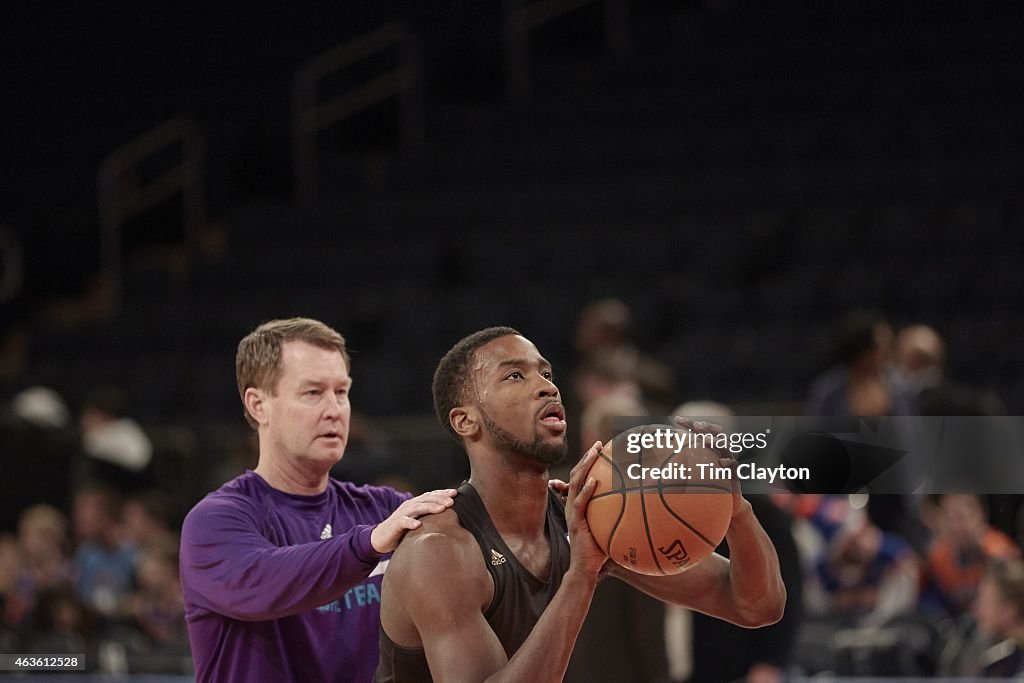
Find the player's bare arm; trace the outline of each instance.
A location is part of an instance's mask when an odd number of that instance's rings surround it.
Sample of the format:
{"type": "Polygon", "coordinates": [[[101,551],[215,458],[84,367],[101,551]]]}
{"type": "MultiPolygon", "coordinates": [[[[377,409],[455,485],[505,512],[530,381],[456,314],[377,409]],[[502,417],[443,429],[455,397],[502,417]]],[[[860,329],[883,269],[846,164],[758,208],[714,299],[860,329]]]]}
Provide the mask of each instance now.
{"type": "Polygon", "coordinates": [[[733,516],[726,538],[729,543],[731,560],[715,553],[689,571],[670,576],[651,576],[634,573],[611,563],[610,574],[659,600],[687,607],[743,627],[756,628],[777,622],[783,615],[786,599],[786,590],[781,577],[777,556],[774,547],[750,508],[749,502],[744,501],[746,509],[733,516]]]}

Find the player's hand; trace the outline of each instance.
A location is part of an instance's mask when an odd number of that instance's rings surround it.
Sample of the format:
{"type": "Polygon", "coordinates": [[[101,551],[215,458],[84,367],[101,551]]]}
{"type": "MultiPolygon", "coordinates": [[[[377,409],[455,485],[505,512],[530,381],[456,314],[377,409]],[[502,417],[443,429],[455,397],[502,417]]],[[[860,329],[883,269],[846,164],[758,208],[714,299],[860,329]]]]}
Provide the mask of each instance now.
{"type": "MultiPolygon", "coordinates": [[[[550,489],[556,493],[561,499],[563,506],[566,506],[567,502],[569,488],[569,484],[559,479],[551,479],[548,483],[550,489]]],[[[614,564],[609,558],[603,566],[598,577],[599,582],[609,574],[614,566],[614,564]]]]}
{"type": "Polygon", "coordinates": [[[458,492],[454,489],[443,489],[425,493],[405,501],[398,507],[392,515],[375,527],[371,534],[371,544],[377,553],[386,553],[394,550],[406,532],[419,527],[423,523],[417,518],[430,514],[440,513],[450,508],[454,503],[453,498],[458,492]]]}
{"type": "Polygon", "coordinates": [[[549,488],[557,495],[561,498],[563,505],[567,502],[569,484],[559,479],[549,479],[548,484],[549,488]]]}
{"type": "MultiPolygon", "coordinates": [[[[728,450],[717,449],[713,449],[720,455],[718,466],[726,467],[734,471],[730,482],[733,496],[732,518],[735,518],[750,508],[749,502],[744,499],[738,477],[736,475],[736,468],[739,463],[728,450]]],[[[679,426],[694,432],[711,434],[715,436],[725,434],[725,430],[721,425],[703,421],[694,421],[689,418],[677,416],[673,419],[679,426]]]]}
{"type": "Polygon", "coordinates": [[[571,472],[566,507],[566,515],[571,553],[570,570],[576,569],[595,579],[606,562],[607,557],[597,544],[590,531],[586,516],[586,508],[597,486],[596,479],[590,475],[590,471],[599,454],[602,443],[598,440],[587,452],[571,472]]]}

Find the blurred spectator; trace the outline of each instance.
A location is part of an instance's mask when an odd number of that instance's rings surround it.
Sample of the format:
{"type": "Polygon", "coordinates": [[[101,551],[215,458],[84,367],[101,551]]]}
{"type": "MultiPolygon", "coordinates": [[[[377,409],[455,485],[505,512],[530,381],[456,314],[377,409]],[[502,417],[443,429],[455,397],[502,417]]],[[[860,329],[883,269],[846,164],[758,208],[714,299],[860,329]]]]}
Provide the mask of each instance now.
{"type": "Polygon", "coordinates": [[[18,542],[20,547],[24,573],[33,594],[65,586],[70,582],[72,570],[69,558],[69,539],[67,519],[62,513],[48,505],[35,505],[24,511],[19,520],[18,542]]]}
{"type": "Polygon", "coordinates": [[[979,632],[994,644],[981,653],[978,663],[980,670],[976,673],[985,678],[1016,678],[1024,674],[1024,566],[1018,561],[992,564],[980,583],[977,597],[973,606],[979,632]]]}
{"type": "Polygon", "coordinates": [[[119,389],[107,386],[94,389],[86,399],[80,419],[85,456],[78,482],[100,481],[121,493],[132,491],[151,483],[151,472],[149,467],[152,459],[153,448],[149,438],[137,422],[124,415],[124,399],[119,389]]]}
{"type": "Polygon", "coordinates": [[[108,618],[117,618],[127,613],[127,600],[133,588],[136,551],[134,547],[123,542],[117,501],[114,493],[100,485],[80,490],[74,499],[73,514],[75,534],[79,544],[74,560],[76,578],[75,593],[83,603],[108,618]]]}
{"type": "MultiPolygon", "coordinates": [[[[745,629],[699,613],[692,613],[692,681],[745,681],[749,683],[780,683],[787,679],[787,672],[792,662],[798,631],[803,618],[803,579],[799,554],[792,531],[792,517],[767,496],[746,495],[753,512],[771,540],[778,556],[781,574],[787,593],[786,610],[780,622],[755,630],[745,629]],[[722,657],[720,643],[730,643],[730,656],[722,657]]],[[[714,421],[730,431],[733,412],[727,405],[710,401],[693,401],[678,406],[672,414],[714,421]]],[[[680,608],[668,605],[666,631],[680,630],[671,621],[679,619],[680,608]]],[[[716,551],[729,557],[728,542],[724,541],[716,551]]],[[[668,646],[671,653],[674,644],[669,640],[668,646]]]]}
{"type": "MultiPolygon", "coordinates": [[[[64,653],[89,653],[93,651],[94,634],[90,612],[77,600],[69,586],[59,586],[40,593],[37,603],[35,620],[26,640],[26,651],[41,654],[64,653]]],[[[96,660],[87,656],[87,662],[96,660]]]]}
{"type": "Polygon", "coordinates": [[[796,494],[777,490],[769,495],[773,502],[803,524],[808,530],[802,534],[809,537],[806,555],[810,557],[817,557],[821,555],[819,550],[832,539],[851,515],[849,500],[846,496],[815,494],[796,494]]]}
{"type": "MultiPolygon", "coordinates": [[[[578,637],[564,680],[570,683],[581,683],[599,680],[627,680],[639,683],[665,680],[667,669],[664,635],[664,604],[617,580],[608,579],[601,582],[594,595],[590,610],[578,637]]],[[[581,422],[581,438],[588,446],[599,440],[606,442],[613,438],[612,419],[616,417],[646,415],[647,411],[634,396],[624,393],[610,393],[594,400],[584,407],[581,422]]]]}
{"type": "Polygon", "coordinates": [[[960,630],[952,635],[944,652],[940,673],[945,676],[971,678],[1019,678],[1024,671],[1024,573],[1024,565],[1020,561],[994,562],[988,566],[978,586],[978,591],[970,613],[960,620],[960,630]]]}
{"type": "Polygon", "coordinates": [[[909,544],[901,538],[878,528],[862,513],[855,512],[833,538],[817,567],[818,588],[822,590],[827,613],[843,618],[852,625],[863,626],[881,625],[894,617],[910,612],[917,604],[919,576],[918,562],[909,544]]]}
{"type": "Polygon", "coordinates": [[[0,531],[15,531],[21,511],[35,503],[46,503],[64,511],[69,510],[71,466],[81,448],[76,434],[71,428],[69,411],[61,396],[53,390],[39,386],[32,386],[16,394],[13,398],[8,411],[0,409],[0,456],[3,460],[5,469],[4,481],[0,485],[0,531]]]}
{"type": "MultiPolygon", "coordinates": [[[[567,402],[570,450],[581,454],[594,442],[586,443],[582,434],[582,416],[586,407],[608,396],[621,396],[634,402],[640,402],[642,395],[640,387],[631,377],[627,363],[612,356],[603,356],[583,361],[573,375],[573,392],[564,398],[567,402]]],[[[567,473],[570,466],[565,469],[567,473]]]]}
{"type": "Polygon", "coordinates": [[[609,298],[593,302],[584,307],[580,312],[575,331],[574,346],[577,352],[584,356],[592,356],[616,352],[627,345],[632,317],[629,307],[621,300],[609,298]]]}
{"type": "Polygon", "coordinates": [[[21,552],[16,539],[11,534],[2,534],[0,538],[0,652],[16,652],[18,641],[16,631],[23,623],[31,607],[31,600],[25,587],[21,552]]]}
{"type": "Polygon", "coordinates": [[[942,496],[939,503],[937,536],[933,542],[927,558],[928,589],[923,602],[927,608],[938,606],[954,617],[966,613],[974,600],[987,563],[994,560],[1017,559],[1021,554],[1010,538],[988,524],[982,498],[974,494],[950,493],[942,496]]]}
{"type": "Polygon", "coordinates": [[[969,416],[998,415],[1005,412],[1001,401],[991,392],[977,390],[966,385],[949,380],[945,373],[945,345],[940,335],[932,328],[921,324],[915,324],[902,329],[896,337],[896,369],[901,383],[915,398],[922,415],[965,415],[969,416]]]}
{"type": "Polygon", "coordinates": [[[895,345],[895,359],[897,370],[904,385],[914,393],[919,394],[926,389],[938,386],[943,380],[945,357],[945,344],[937,332],[930,327],[920,324],[904,327],[897,335],[895,345]]]}
{"type": "Polygon", "coordinates": [[[171,537],[147,545],[139,554],[137,561],[138,588],[131,598],[131,610],[137,625],[155,645],[184,647],[187,642],[187,634],[184,617],[184,605],[179,576],[178,559],[178,540],[171,537]]]}
{"type": "MultiPolygon", "coordinates": [[[[623,372],[625,379],[632,380],[640,389],[645,400],[652,402],[660,410],[668,409],[675,391],[675,383],[672,371],[663,363],[639,351],[631,340],[632,313],[625,303],[617,299],[611,298],[592,302],[583,308],[577,321],[574,338],[574,348],[580,355],[580,367],[602,367],[616,368],[623,372]]],[[[582,393],[576,399],[587,403],[592,397],[582,393]]],[[[577,380],[576,389],[581,389],[577,380]]]]}
{"type": "Polygon", "coordinates": [[[631,376],[628,364],[621,359],[610,357],[598,357],[584,361],[573,376],[574,399],[584,406],[608,395],[623,395],[639,400],[642,395],[641,388],[631,376]]]}
{"type": "MultiPolygon", "coordinates": [[[[894,415],[916,415],[918,409],[911,393],[904,387],[890,368],[889,363],[893,336],[891,326],[878,312],[857,310],[849,313],[841,319],[835,331],[834,354],[837,364],[817,377],[811,385],[807,414],[814,416],[847,416],[874,417],[894,415]]],[[[885,532],[896,532],[904,534],[917,543],[922,533],[909,517],[913,506],[904,496],[894,495],[872,495],[869,500],[868,513],[872,522],[885,532]]]]}
{"type": "Polygon", "coordinates": [[[598,440],[606,443],[612,439],[616,434],[613,428],[613,420],[618,417],[635,417],[648,415],[648,411],[636,396],[626,393],[612,393],[594,400],[585,406],[581,418],[581,433],[583,442],[589,446],[598,440]]]}
{"type": "MultiPolygon", "coordinates": [[[[792,519],[787,513],[772,503],[768,497],[760,495],[747,496],[754,513],[775,547],[787,593],[786,609],[782,619],[776,623],[756,630],[746,629],[696,612],[692,613],[693,625],[693,681],[744,681],[748,683],[780,683],[788,679],[788,671],[793,660],[798,633],[804,616],[803,595],[803,580],[799,555],[792,532],[792,519]],[[729,643],[729,656],[722,656],[721,643],[729,643]]],[[[728,542],[723,542],[716,552],[729,557],[728,542]]]]}
{"type": "Polygon", "coordinates": [[[150,545],[157,545],[171,541],[177,542],[170,527],[171,501],[167,495],[157,490],[151,490],[129,496],[124,502],[121,509],[121,515],[123,526],[123,541],[130,545],[140,548],[150,545]]]}
{"type": "Polygon", "coordinates": [[[853,311],[840,321],[835,334],[834,351],[837,364],[816,378],[811,386],[807,409],[808,415],[829,416],[859,416],[914,415],[917,410],[912,398],[889,371],[888,364],[892,335],[891,327],[880,314],[868,311],[853,311]]]}

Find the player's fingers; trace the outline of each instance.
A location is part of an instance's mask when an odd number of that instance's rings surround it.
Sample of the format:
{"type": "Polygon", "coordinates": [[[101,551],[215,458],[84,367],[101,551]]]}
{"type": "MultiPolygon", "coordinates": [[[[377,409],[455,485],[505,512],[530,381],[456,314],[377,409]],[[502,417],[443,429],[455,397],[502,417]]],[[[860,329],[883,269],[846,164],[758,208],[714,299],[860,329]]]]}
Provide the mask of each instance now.
{"type": "Polygon", "coordinates": [[[595,442],[580,461],[573,469],[571,473],[567,500],[572,501],[578,496],[589,472],[600,451],[602,445],[600,441],[595,442]]]}
{"type": "Polygon", "coordinates": [[[742,495],[742,490],[740,484],[740,480],[737,471],[740,462],[734,458],[730,457],[719,457],[719,467],[725,467],[730,469],[732,474],[730,485],[733,495],[742,495]]]}
{"type": "Polygon", "coordinates": [[[700,433],[708,433],[716,435],[724,433],[724,428],[717,424],[704,421],[697,421],[692,423],[693,427],[693,431],[696,431],[700,433]]]}
{"type": "Polygon", "coordinates": [[[597,484],[596,478],[591,476],[586,481],[579,493],[574,499],[573,504],[577,509],[582,510],[587,504],[592,496],[597,484]]]}
{"type": "Polygon", "coordinates": [[[706,431],[717,435],[725,433],[724,427],[715,423],[708,422],[704,423],[706,427],[706,431]]]}
{"type": "Polygon", "coordinates": [[[570,476],[570,487],[574,484],[578,487],[585,478],[602,450],[602,441],[595,441],[595,442],[579,462],[573,469],[570,476]]]}
{"type": "Polygon", "coordinates": [[[592,447],[587,452],[579,465],[582,472],[582,476],[586,476],[601,453],[602,445],[602,441],[596,441],[592,447]]]}
{"type": "Polygon", "coordinates": [[[595,448],[597,441],[595,444],[591,446],[583,456],[572,469],[570,472],[570,485],[573,485],[574,480],[578,478],[580,470],[587,458],[595,448]]]}
{"type": "Polygon", "coordinates": [[[674,421],[680,426],[692,431],[704,433],[711,433],[717,435],[725,432],[724,428],[720,425],[714,423],[703,421],[695,421],[691,418],[679,416],[675,416],[674,421]]]}

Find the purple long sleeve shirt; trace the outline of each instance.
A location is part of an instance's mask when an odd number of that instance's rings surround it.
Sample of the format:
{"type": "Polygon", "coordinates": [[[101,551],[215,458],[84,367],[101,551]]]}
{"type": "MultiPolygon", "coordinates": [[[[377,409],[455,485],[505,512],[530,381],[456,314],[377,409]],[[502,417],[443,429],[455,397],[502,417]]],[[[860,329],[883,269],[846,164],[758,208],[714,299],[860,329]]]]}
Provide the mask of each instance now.
{"type": "Polygon", "coordinates": [[[185,518],[181,536],[181,575],[187,624],[198,681],[303,681],[371,682],[377,662],[381,578],[388,559],[373,550],[369,538],[374,526],[388,517],[408,496],[386,488],[353,485],[331,479],[326,492],[312,496],[291,495],[274,489],[251,470],[206,496],[185,518]]]}

